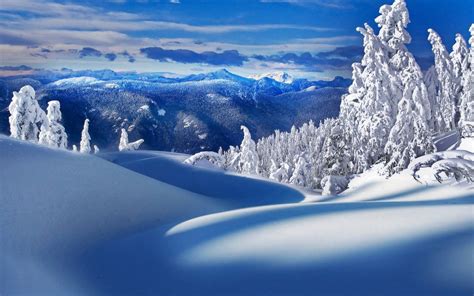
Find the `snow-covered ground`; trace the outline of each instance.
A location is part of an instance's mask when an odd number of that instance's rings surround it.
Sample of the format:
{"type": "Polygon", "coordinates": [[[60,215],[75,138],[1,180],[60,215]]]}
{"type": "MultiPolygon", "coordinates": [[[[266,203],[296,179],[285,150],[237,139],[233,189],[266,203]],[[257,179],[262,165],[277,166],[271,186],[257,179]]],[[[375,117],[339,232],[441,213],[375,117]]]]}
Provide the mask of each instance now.
{"type": "MultiPolygon", "coordinates": [[[[95,295],[422,295],[471,295],[473,291],[474,199],[472,188],[442,185],[437,182],[416,182],[407,170],[386,180],[376,173],[376,167],[351,181],[348,192],[335,197],[310,195],[303,191],[277,183],[233,174],[216,169],[189,166],[181,163],[187,156],[183,154],[141,151],[87,155],[48,148],[0,136],[0,294],[95,295]]],[[[472,139],[459,142],[458,149],[473,151],[472,139]]]]}

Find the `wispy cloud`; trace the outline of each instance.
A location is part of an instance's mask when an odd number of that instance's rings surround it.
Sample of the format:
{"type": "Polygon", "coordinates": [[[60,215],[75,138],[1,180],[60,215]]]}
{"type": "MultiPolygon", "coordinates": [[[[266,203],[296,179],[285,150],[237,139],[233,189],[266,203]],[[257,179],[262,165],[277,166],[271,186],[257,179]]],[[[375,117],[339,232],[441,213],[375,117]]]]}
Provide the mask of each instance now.
{"type": "Polygon", "coordinates": [[[329,8],[342,9],[348,9],[352,7],[352,6],[349,1],[335,0],[260,0],[260,2],[265,3],[286,3],[295,5],[299,5],[303,6],[308,5],[316,5],[329,8]]]}

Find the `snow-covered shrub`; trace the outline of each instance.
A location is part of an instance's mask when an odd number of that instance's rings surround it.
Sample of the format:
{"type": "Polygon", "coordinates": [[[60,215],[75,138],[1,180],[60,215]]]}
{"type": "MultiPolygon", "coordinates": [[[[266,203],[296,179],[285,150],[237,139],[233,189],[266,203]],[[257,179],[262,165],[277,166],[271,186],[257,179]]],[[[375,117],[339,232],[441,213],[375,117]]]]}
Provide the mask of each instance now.
{"type": "Polygon", "coordinates": [[[100,151],[99,147],[97,145],[93,145],[94,150],[94,154],[98,154],[100,151]]]}
{"type": "Polygon", "coordinates": [[[39,143],[47,146],[65,149],[67,148],[67,135],[63,126],[60,122],[62,119],[62,115],[60,109],[60,101],[48,101],[47,114],[46,118],[43,122],[39,136],[39,143]]]}
{"type": "Polygon", "coordinates": [[[473,182],[474,176],[474,153],[460,150],[454,150],[452,151],[447,151],[434,153],[423,156],[416,159],[409,165],[408,169],[415,180],[420,181],[420,177],[418,173],[420,169],[429,167],[433,169],[433,174],[440,184],[443,180],[441,174],[443,173],[448,177],[454,177],[458,181],[463,179],[469,182],[473,182]]]}
{"type": "Polygon", "coordinates": [[[85,119],[83,129],[81,133],[80,150],[78,150],[82,153],[89,153],[91,152],[91,148],[90,143],[91,138],[89,134],[89,119],[85,119]]]}
{"type": "Polygon", "coordinates": [[[35,97],[35,90],[30,85],[26,85],[21,88],[19,92],[13,92],[12,102],[10,103],[8,108],[10,113],[9,120],[11,137],[32,142],[38,142],[39,127],[47,117],[44,112],[40,107],[35,97]]]}
{"type": "Polygon", "coordinates": [[[333,195],[338,194],[342,192],[346,189],[349,183],[349,182],[348,178],[344,176],[335,176],[331,175],[329,176],[325,176],[321,181],[321,186],[323,190],[322,193],[324,195],[333,195]]]}
{"type": "Polygon", "coordinates": [[[286,163],[282,163],[277,169],[276,164],[272,170],[272,171],[269,177],[270,179],[275,180],[282,183],[288,183],[290,168],[288,164],[286,163]]]}
{"type": "Polygon", "coordinates": [[[144,141],[143,139],[140,139],[136,141],[129,143],[128,136],[128,134],[126,130],[122,128],[121,131],[121,135],[119,145],[119,151],[126,151],[137,150],[139,147],[144,141]]]}
{"type": "Polygon", "coordinates": [[[183,162],[186,164],[194,165],[197,163],[202,160],[206,160],[210,162],[212,164],[220,168],[225,168],[225,161],[223,157],[223,156],[218,153],[210,151],[203,151],[205,152],[200,152],[193,155],[188,158],[183,162]]]}

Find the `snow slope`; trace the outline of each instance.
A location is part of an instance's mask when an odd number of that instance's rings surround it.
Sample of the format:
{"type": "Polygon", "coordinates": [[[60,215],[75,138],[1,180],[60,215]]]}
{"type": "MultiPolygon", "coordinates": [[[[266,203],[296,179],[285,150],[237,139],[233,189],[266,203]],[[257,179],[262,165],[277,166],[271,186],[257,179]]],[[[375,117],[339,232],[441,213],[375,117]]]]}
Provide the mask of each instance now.
{"type": "Polygon", "coordinates": [[[177,225],[170,229],[159,228],[110,242],[90,251],[83,257],[80,271],[89,282],[99,276],[103,277],[95,288],[106,294],[212,295],[469,295],[473,291],[471,254],[474,247],[473,208],[474,197],[471,192],[450,188],[446,190],[442,187],[429,188],[420,186],[417,190],[402,190],[377,201],[384,194],[379,190],[365,195],[366,201],[305,203],[256,207],[198,217],[177,225]],[[429,197],[443,195],[443,199],[429,197]]]}
{"type": "Polygon", "coordinates": [[[56,150],[0,136],[0,232],[1,236],[0,251],[0,294],[5,294],[36,291],[43,288],[48,291],[62,288],[62,270],[54,270],[53,266],[57,263],[62,266],[64,259],[79,253],[85,248],[100,241],[148,227],[180,221],[199,215],[231,208],[225,202],[190,192],[144,176],[125,169],[97,157],[60,150],[56,150]],[[50,281],[44,279],[45,276],[56,272],[50,281]],[[23,283],[28,278],[29,286],[23,283]]]}
{"type": "Polygon", "coordinates": [[[98,295],[470,295],[474,290],[472,282],[472,251],[474,247],[473,211],[474,197],[471,190],[448,186],[427,186],[401,176],[373,184],[365,183],[346,194],[326,200],[313,196],[302,202],[302,194],[284,185],[181,164],[185,156],[181,154],[142,151],[102,154],[102,158],[43,147],[0,136],[0,294],[98,295]]]}
{"type": "Polygon", "coordinates": [[[187,165],[182,163],[189,155],[165,152],[145,151],[135,151],[123,153],[111,153],[101,154],[101,157],[131,170],[163,182],[200,194],[228,201],[238,207],[298,202],[304,200],[304,195],[296,189],[291,188],[280,183],[273,182],[266,179],[258,179],[230,173],[213,169],[208,169],[187,165]]]}

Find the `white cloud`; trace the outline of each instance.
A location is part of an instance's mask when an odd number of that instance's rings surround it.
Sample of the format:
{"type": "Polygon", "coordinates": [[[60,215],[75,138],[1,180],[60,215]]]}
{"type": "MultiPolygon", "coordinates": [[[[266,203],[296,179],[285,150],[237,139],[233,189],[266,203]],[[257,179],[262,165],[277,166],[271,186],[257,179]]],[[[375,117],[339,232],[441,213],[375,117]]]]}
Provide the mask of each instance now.
{"type": "Polygon", "coordinates": [[[176,4],[180,4],[181,3],[180,0],[170,0],[170,3],[176,4]]]}

